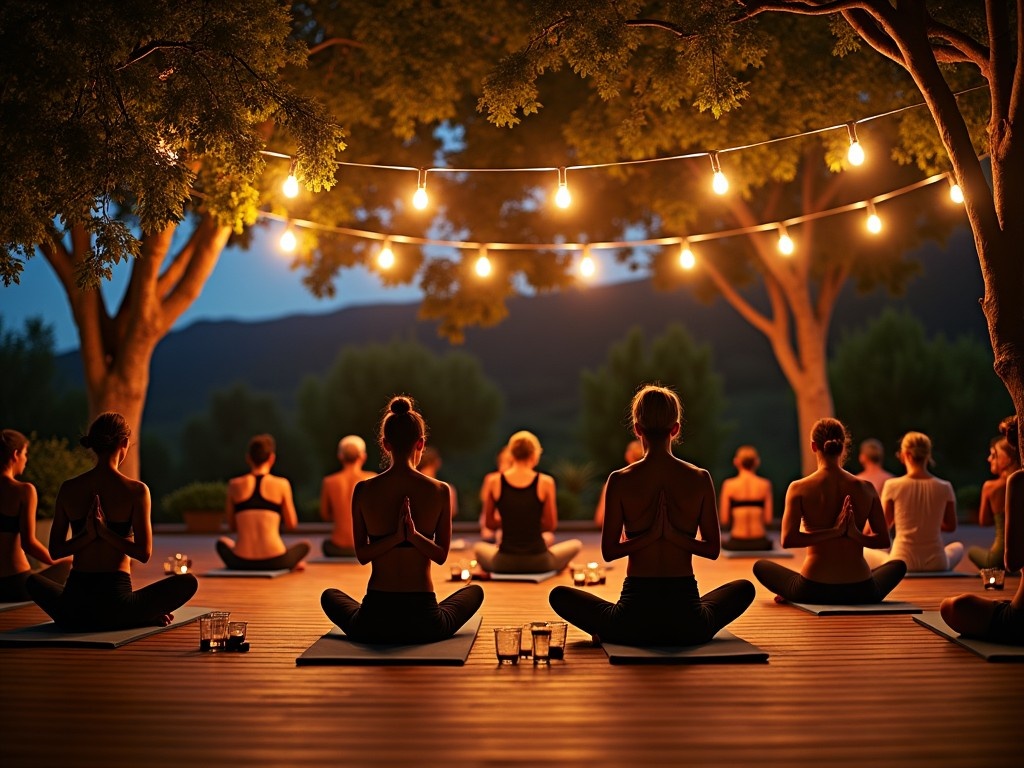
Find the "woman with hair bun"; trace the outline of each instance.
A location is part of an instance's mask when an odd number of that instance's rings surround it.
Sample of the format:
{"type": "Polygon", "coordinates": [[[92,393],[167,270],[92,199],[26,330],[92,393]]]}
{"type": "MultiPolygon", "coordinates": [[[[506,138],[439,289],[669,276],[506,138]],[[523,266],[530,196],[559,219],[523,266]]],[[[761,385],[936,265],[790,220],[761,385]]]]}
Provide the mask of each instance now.
{"type": "Polygon", "coordinates": [[[992,440],[988,459],[991,473],[996,477],[985,482],[982,487],[979,509],[979,525],[993,525],[995,530],[993,543],[988,547],[974,546],[970,547],[967,554],[970,560],[979,568],[1001,567],[1003,563],[1005,544],[1005,500],[1007,479],[1020,468],[1019,454],[1015,446],[1011,447],[1007,437],[1009,429],[1016,429],[1015,417],[1009,417],[1000,423],[1000,436],[992,440]]]}
{"type": "Polygon", "coordinates": [[[359,563],[373,565],[362,604],[338,589],[326,589],[320,599],[325,614],[353,640],[374,644],[419,644],[450,638],[476,613],[483,601],[483,591],[477,584],[463,587],[438,604],[431,579],[431,562],[442,564],[447,560],[452,530],[449,485],[424,475],[417,470],[426,440],[426,424],[409,397],[397,396],[388,403],[378,435],[383,455],[390,464],[383,473],[356,483],[352,503],[355,550],[359,563]]]}
{"type": "Polygon", "coordinates": [[[700,596],[692,565],[693,555],[713,560],[720,555],[720,535],[713,482],[708,471],[674,457],[670,447],[678,438],[681,426],[681,403],[671,389],[650,385],[641,388],[632,401],[633,430],[644,446],[644,457],[610,475],[607,482],[606,509],[601,541],[603,557],[609,561],[628,556],[627,573],[618,603],[613,604],[585,591],[561,586],[550,591],[549,604],[562,618],[602,641],[637,646],[664,645],[695,645],[709,642],[718,631],[744,613],[756,594],[749,580],[732,581],[700,596]]]}
{"type": "Polygon", "coordinates": [[[148,562],[152,553],[151,502],[148,486],[121,474],[118,468],[130,449],[130,430],[124,417],[117,413],[107,411],[96,418],[80,444],[96,453],[96,467],[63,483],[58,492],[49,544],[50,553],[57,557],[73,556],[72,568],[64,588],[39,575],[32,575],[26,585],[31,598],[52,618],[60,629],[71,631],[101,631],[153,625],[166,626],[173,619],[172,612],[187,602],[197,590],[198,582],[193,574],[178,574],[167,577],[136,591],[132,590],[130,561],[148,562]]]}
{"type": "Polygon", "coordinates": [[[792,483],[787,492],[781,527],[782,548],[808,547],[807,555],[800,574],[769,560],[758,560],[753,567],[754,576],[781,599],[804,603],[837,605],[868,604],[881,602],[906,574],[906,564],[900,560],[892,560],[872,570],[864,559],[863,548],[888,548],[890,541],[881,504],[872,482],[859,479],[842,468],[842,464],[850,442],[845,426],[836,419],[824,418],[815,423],[810,434],[811,448],[817,460],[817,471],[792,483]],[[870,525],[871,534],[862,533],[866,522],[870,525]]]}
{"type": "Polygon", "coordinates": [[[0,603],[31,601],[25,586],[32,571],[26,555],[30,555],[45,565],[52,566],[39,572],[40,576],[45,577],[59,586],[64,584],[71,566],[70,560],[55,565],[45,546],[36,539],[36,521],[37,491],[31,483],[16,480],[24,471],[28,461],[29,439],[15,430],[5,429],[0,432],[0,603]]]}
{"type": "Polygon", "coordinates": [[[927,468],[932,463],[932,443],[928,436],[919,432],[908,432],[902,439],[897,456],[906,468],[905,476],[888,479],[883,487],[881,498],[887,528],[895,526],[896,532],[891,552],[887,553],[877,550],[864,550],[864,556],[869,565],[874,567],[890,560],[901,560],[906,564],[908,572],[929,572],[953,570],[964,556],[964,545],[958,541],[943,545],[941,532],[953,532],[957,525],[955,494],[950,483],[933,476],[927,468]]]}
{"type": "Polygon", "coordinates": [[[560,571],[581,551],[582,543],[576,539],[548,545],[544,536],[558,528],[555,481],[551,476],[536,471],[542,450],[539,440],[533,433],[523,430],[512,435],[508,443],[512,464],[507,470],[489,477],[482,494],[485,526],[493,531],[501,530],[501,541],[499,545],[482,542],[476,545],[475,554],[481,568],[487,572],[516,574],[560,571]]]}
{"type": "Polygon", "coordinates": [[[281,529],[291,530],[297,527],[298,522],[290,483],[287,479],[273,475],[270,471],[276,460],[276,443],[270,434],[259,434],[250,439],[246,457],[251,472],[229,480],[226,507],[226,517],[230,529],[237,532],[237,542],[222,536],[216,544],[216,551],[229,570],[294,570],[310,551],[310,543],[303,541],[287,547],[280,535],[281,529]]]}

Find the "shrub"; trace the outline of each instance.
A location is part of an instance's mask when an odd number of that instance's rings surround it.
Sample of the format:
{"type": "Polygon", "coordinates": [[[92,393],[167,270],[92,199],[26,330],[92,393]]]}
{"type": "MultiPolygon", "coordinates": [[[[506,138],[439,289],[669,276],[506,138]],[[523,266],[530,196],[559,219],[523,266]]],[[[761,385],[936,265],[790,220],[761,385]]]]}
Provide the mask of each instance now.
{"type": "Polygon", "coordinates": [[[34,434],[30,437],[29,459],[23,479],[35,485],[38,495],[38,505],[37,518],[52,518],[54,514],[56,497],[62,482],[83,473],[93,466],[93,459],[90,452],[78,446],[70,447],[66,438],[52,438],[37,440],[34,434]]]}
{"type": "Polygon", "coordinates": [[[158,518],[157,522],[182,522],[184,511],[224,510],[226,504],[227,496],[227,484],[214,482],[196,482],[185,486],[163,497],[161,504],[161,513],[158,518]]]}

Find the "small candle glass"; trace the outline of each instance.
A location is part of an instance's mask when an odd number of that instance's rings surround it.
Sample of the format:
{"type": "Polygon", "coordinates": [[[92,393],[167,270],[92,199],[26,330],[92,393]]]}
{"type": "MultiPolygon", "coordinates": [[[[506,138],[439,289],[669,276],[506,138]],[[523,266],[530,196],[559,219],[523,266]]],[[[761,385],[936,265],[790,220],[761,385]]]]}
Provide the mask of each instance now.
{"type": "Polygon", "coordinates": [[[1003,590],[1005,586],[1005,570],[1001,568],[985,568],[980,570],[980,573],[985,590],[1003,590]]]}
{"type": "Polygon", "coordinates": [[[579,587],[585,586],[587,582],[587,570],[583,568],[575,568],[572,572],[572,577],[574,586],[579,587]]]}
{"type": "Polygon", "coordinates": [[[550,662],[550,650],[552,630],[546,623],[542,626],[533,626],[531,632],[533,649],[533,662],[535,666],[540,665],[548,665],[550,662]]]}
{"type": "Polygon", "coordinates": [[[567,636],[567,623],[562,621],[547,622],[548,627],[551,631],[549,655],[551,659],[563,659],[567,636]]]}
{"type": "Polygon", "coordinates": [[[497,659],[500,665],[514,665],[518,664],[522,633],[522,628],[518,626],[504,626],[494,628],[497,659]]]}
{"type": "Polygon", "coordinates": [[[227,633],[226,648],[229,650],[238,650],[245,640],[246,634],[247,622],[239,621],[232,621],[227,624],[227,633]]]}

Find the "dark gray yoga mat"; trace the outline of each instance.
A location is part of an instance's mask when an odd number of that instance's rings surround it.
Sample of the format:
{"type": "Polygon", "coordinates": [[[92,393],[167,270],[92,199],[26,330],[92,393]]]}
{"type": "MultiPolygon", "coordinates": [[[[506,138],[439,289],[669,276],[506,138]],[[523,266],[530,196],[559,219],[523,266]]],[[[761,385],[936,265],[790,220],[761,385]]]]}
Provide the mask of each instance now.
{"type": "Polygon", "coordinates": [[[16,602],[0,603],[0,612],[3,612],[13,610],[27,606],[34,605],[33,601],[25,601],[23,602],[16,602]]]}
{"type": "Polygon", "coordinates": [[[767,662],[770,654],[723,629],[710,642],[696,646],[646,647],[625,646],[606,642],[601,644],[611,664],[702,664],[725,663],[750,663],[767,662]]]}
{"type": "Polygon", "coordinates": [[[516,582],[540,583],[549,579],[557,575],[558,571],[546,571],[548,572],[521,574],[497,573],[473,573],[473,578],[481,580],[516,582]]]}
{"type": "Polygon", "coordinates": [[[1000,644],[994,642],[962,637],[945,623],[938,611],[927,611],[918,616],[913,616],[914,621],[940,635],[991,662],[1024,662],[1024,646],[1000,644]]]}
{"type": "Polygon", "coordinates": [[[293,572],[287,569],[275,570],[238,570],[222,568],[207,571],[201,574],[204,577],[233,578],[267,578],[271,579],[286,575],[293,572]]]}
{"type": "Polygon", "coordinates": [[[954,571],[935,571],[907,572],[903,578],[978,578],[977,574],[973,574],[961,571],[954,571]]]}
{"type": "Polygon", "coordinates": [[[43,646],[60,647],[95,648],[109,649],[116,648],[139,639],[191,623],[215,609],[203,607],[185,606],[175,611],[172,623],[165,627],[149,626],[128,629],[97,632],[64,632],[57,630],[52,622],[7,631],[0,633],[0,646],[11,647],[39,647],[43,646]]]}
{"type": "Polygon", "coordinates": [[[354,556],[350,557],[337,557],[317,556],[315,557],[308,557],[305,561],[306,563],[319,564],[352,564],[359,565],[358,559],[354,556]]]}
{"type": "Polygon", "coordinates": [[[722,556],[729,559],[752,558],[772,558],[777,559],[794,558],[793,553],[783,549],[739,551],[741,550],[727,550],[723,549],[721,552],[722,556]]]}
{"type": "Polygon", "coordinates": [[[883,601],[883,603],[859,605],[827,605],[790,602],[784,603],[818,616],[871,615],[900,614],[918,614],[923,611],[920,607],[911,603],[892,601],[883,601]]]}
{"type": "Polygon", "coordinates": [[[335,665],[431,665],[461,666],[465,664],[482,622],[482,616],[478,613],[466,622],[453,637],[433,643],[417,645],[374,645],[359,643],[348,639],[342,630],[336,627],[319,639],[296,659],[296,666],[335,665]]]}

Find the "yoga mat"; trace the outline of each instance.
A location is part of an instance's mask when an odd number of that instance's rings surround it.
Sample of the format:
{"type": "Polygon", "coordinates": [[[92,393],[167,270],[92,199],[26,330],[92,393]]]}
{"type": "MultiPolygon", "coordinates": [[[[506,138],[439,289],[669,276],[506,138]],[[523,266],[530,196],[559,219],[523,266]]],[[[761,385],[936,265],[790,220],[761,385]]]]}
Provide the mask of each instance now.
{"type": "Polygon", "coordinates": [[[903,578],[978,578],[977,574],[973,574],[965,572],[952,570],[953,571],[911,572],[907,572],[903,578]]]}
{"type": "Polygon", "coordinates": [[[316,557],[310,557],[305,560],[305,562],[315,564],[359,564],[357,557],[334,557],[318,556],[316,557]]]}
{"type": "Polygon", "coordinates": [[[723,549],[721,552],[722,556],[729,559],[752,558],[770,558],[777,559],[790,558],[794,557],[793,553],[783,549],[739,551],[741,550],[727,550],[723,549]]]}
{"type": "Polygon", "coordinates": [[[538,573],[514,574],[474,572],[472,575],[473,579],[482,580],[517,582],[540,583],[549,579],[557,575],[558,571],[549,571],[538,573]]]}
{"type": "Polygon", "coordinates": [[[785,603],[804,611],[820,616],[869,615],[896,614],[918,614],[922,612],[921,608],[911,603],[892,601],[883,601],[882,603],[861,605],[826,605],[791,602],[785,603]]]}
{"type": "Polygon", "coordinates": [[[237,570],[222,568],[207,571],[201,575],[205,577],[236,578],[264,578],[271,579],[286,575],[293,572],[287,569],[275,570],[237,570]]]}
{"type": "Polygon", "coordinates": [[[602,646],[606,653],[611,664],[694,664],[767,662],[770,654],[723,629],[719,631],[711,641],[702,645],[694,646],[640,647],[619,645],[605,642],[602,646]]]}
{"type": "Polygon", "coordinates": [[[449,551],[461,551],[466,549],[468,545],[466,538],[456,538],[451,540],[449,547],[449,551]]]}
{"type": "Polygon", "coordinates": [[[11,647],[39,647],[43,646],[110,649],[118,647],[142,638],[188,624],[195,621],[201,616],[211,612],[211,608],[191,606],[183,606],[174,612],[174,620],[167,627],[147,626],[128,629],[94,632],[64,632],[57,630],[52,622],[7,631],[0,633],[0,646],[11,647]]]}
{"type": "Polygon", "coordinates": [[[24,602],[18,602],[0,603],[0,612],[4,612],[27,606],[34,605],[34,601],[28,601],[24,602]]]}
{"type": "Polygon", "coordinates": [[[482,622],[482,617],[478,612],[451,638],[433,643],[417,645],[374,645],[359,643],[348,639],[342,630],[336,627],[319,639],[296,659],[296,666],[353,665],[432,665],[461,666],[465,664],[482,622]]]}
{"type": "Polygon", "coordinates": [[[990,662],[1024,662],[1024,646],[1009,645],[963,637],[958,634],[945,623],[938,611],[927,611],[918,616],[913,616],[914,621],[955,643],[969,650],[990,662]]]}

